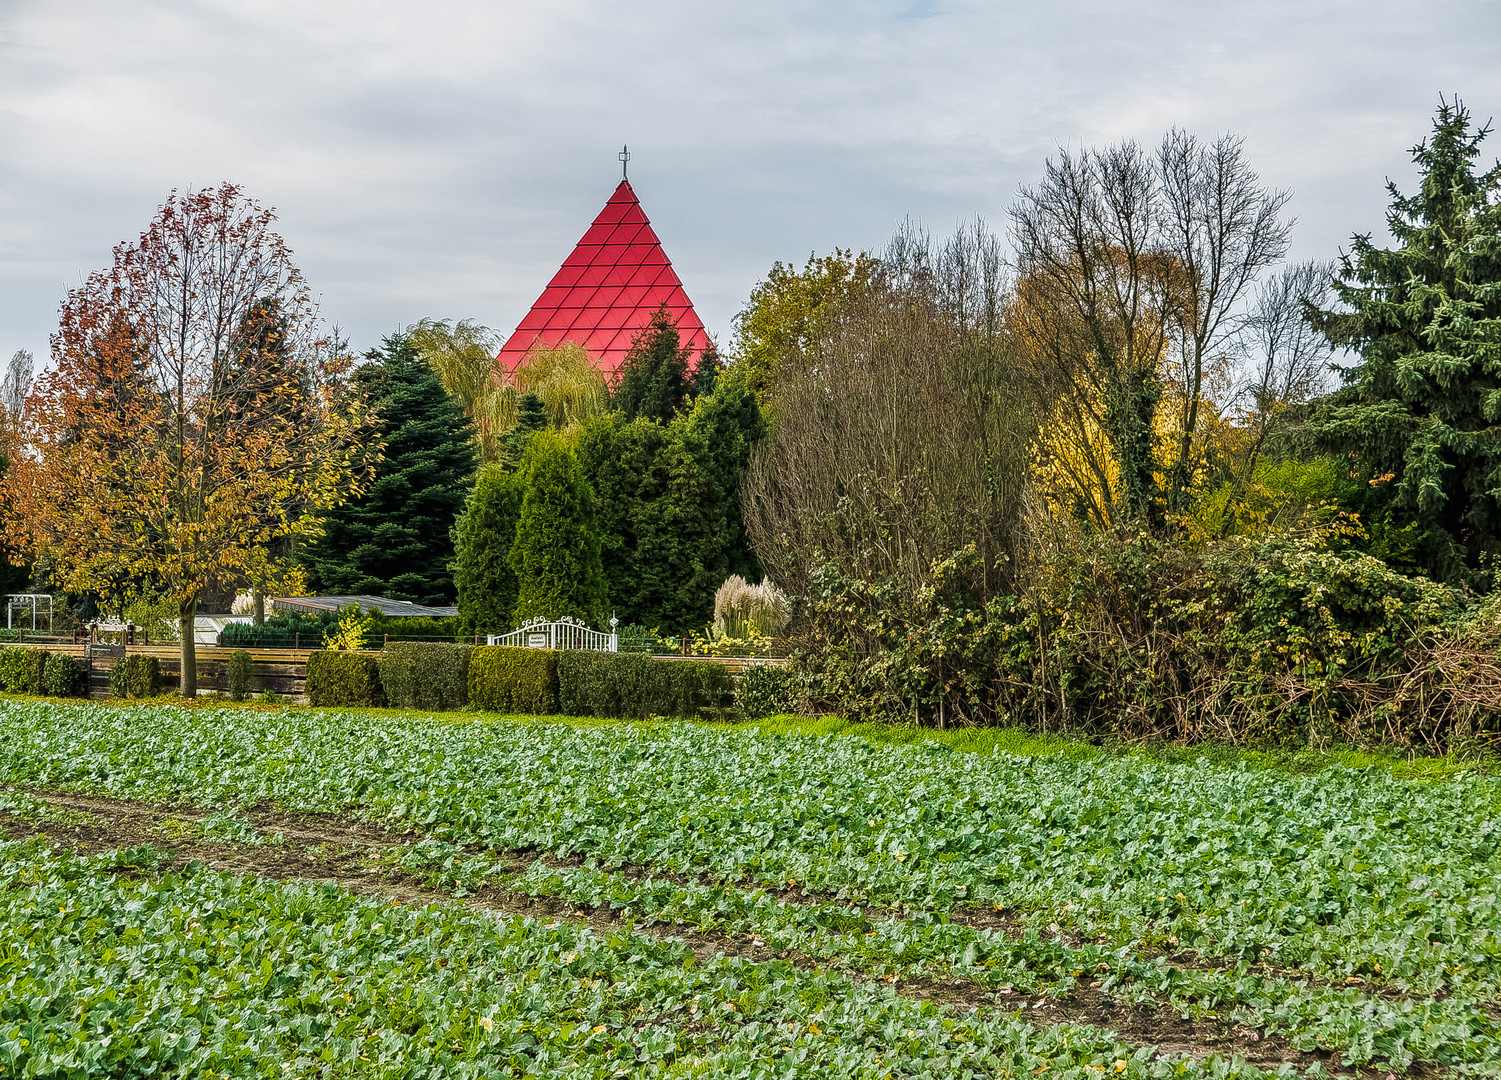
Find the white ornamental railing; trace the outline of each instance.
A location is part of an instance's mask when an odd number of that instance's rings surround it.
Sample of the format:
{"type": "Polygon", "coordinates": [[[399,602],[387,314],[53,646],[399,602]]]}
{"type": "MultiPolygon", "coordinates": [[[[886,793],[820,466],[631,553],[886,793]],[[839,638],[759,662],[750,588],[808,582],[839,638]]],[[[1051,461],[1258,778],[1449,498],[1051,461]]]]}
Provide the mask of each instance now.
{"type": "MultiPolygon", "coordinates": [[[[566,616],[556,620],[537,617],[527,620],[518,629],[503,635],[487,635],[488,645],[554,649],[574,649],[613,652],[618,651],[618,637],[614,632],[608,633],[592,630],[579,620],[566,616]]],[[[618,623],[612,616],[611,623],[612,632],[618,623]]]]}

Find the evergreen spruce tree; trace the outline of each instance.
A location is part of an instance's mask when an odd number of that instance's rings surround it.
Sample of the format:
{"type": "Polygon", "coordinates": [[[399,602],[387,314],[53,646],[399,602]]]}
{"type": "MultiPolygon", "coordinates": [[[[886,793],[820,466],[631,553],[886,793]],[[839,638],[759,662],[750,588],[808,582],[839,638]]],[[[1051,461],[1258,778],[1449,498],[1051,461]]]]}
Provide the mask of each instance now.
{"type": "Polygon", "coordinates": [[[694,398],[703,397],[712,393],[724,365],[715,346],[711,344],[702,350],[692,375],[690,389],[694,398]]]}
{"type": "Polygon", "coordinates": [[[512,629],[518,589],[516,575],[508,559],[515,540],[524,489],[517,476],[497,464],[482,467],[453,531],[455,558],[451,565],[460,615],[468,633],[501,633],[512,629]]]}
{"type": "Polygon", "coordinates": [[[1404,197],[1391,182],[1387,224],[1398,246],[1378,249],[1367,234],[1353,237],[1351,252],[1342,258],[1337,292],[1347,311],[1322,315],[1321,324],[1335,343],[1357,349],[1361,361],[1346,373],[1346,385],[1330,397],[1315,424],[1326,444],[1350,454],[1364,480],[1366,516],[1381,553],[1441,580],[1489,587],[1488,562],[1501,552],[1501,283],[1501,163],[1478,175],[1474,165],[1489,128],[1472,129],[1468,111],[1457,101],[1440,104],[1431,137],[1411,152],[1423,175],[1419,193],[1404,197]]]}
{"type": "Polygon", "coordinates": [[[302,559],[312,588],[319,593],[337,595],[370,594],[431,605],[452,604],[456,594],[448,569],[454,555],[452,527],[463,506],[476,463],[469,424],[458,403],[447,394],[430,366],[402,334],[388,336],[357,373],[358,382],[380,411],[379,433],[385,444],[384,459],[365,495],[335,510],[325,521],[325,534],[305,550],[302,559]]]}
{"type": "Polygon", "coordinates": [[[522,459],[529,441],[534,433],[548,427],[548,422],[544,403],[536,393],[525,393],[517,402],[517,422],[502,438],[502,460],[511,468],[517,467],[522,459]]]}
{"type": "Polygon", "coordinates": [[[712,619],[714,594],[728,575],[759,576],[759,568],[746,540],[738,492],[754,444],[765,432],[765,422],[755,396],[738,377],[726,375],[713,393],[696,399],[691,410],[665,424],[645,418],[627,422],[620,413],[590,421],[578,432],[578,454],[596,491],[603,566],[614,608],[622,622],[654,627],[671,634],[702,630],[712,619]]]}
{"type": "Polygon", "coordinates": [[[663,304],[653,315],[650,324],[636,336],[619,370],[619,382],[613,396],[613,405],[621,411],[627,421],[644,418],[667,422],[682,408],[688,399],[693,385],[688,366],[690,350],[680,347],[680,334],[663,304]]]}
{"type": "Polygon", "coordinates": [[[575,453],[565,438],[553,432],[540,432],[532,436],[521,464],[520,481],[524,488],[515,540],[508,559],[517,579],[518,593],[513,619],[518,623],[532,617],[559,618],[570,615],[598,629],[609,616],[608,593],[603,571],[593,492],[575,453]]]}

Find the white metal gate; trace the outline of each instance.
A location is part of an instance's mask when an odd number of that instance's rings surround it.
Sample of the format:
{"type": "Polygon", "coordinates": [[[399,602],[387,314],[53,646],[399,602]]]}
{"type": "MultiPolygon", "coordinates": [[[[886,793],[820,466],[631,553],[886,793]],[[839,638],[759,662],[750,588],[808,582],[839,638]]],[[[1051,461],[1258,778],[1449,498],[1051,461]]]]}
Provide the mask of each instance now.
{"type": "Polygon", "coordinates": [[[613,652],[618,651],[618,635],[613,632],[618,623],[612,616],[610,633],[595,631],[578,620],[566,616],[557,620],[535,617],[524,622],[520,628],[503,635],[489,635],[486,642],[490,645],[554,649],[574,649],[613,652]]]}

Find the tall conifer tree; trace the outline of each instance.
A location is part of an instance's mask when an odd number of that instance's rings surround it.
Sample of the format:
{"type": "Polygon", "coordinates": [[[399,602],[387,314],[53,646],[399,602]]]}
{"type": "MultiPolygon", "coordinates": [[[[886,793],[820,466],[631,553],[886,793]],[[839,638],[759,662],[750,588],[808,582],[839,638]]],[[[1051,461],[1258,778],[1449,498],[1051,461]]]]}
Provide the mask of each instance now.
{"type": "Polygon", "coordinates": [[[325,535],[305,550],[302,560],[314,591],[335,595],[368,594],[432,605],[453,604],[456,592],[448,569],[455,552],[450,530],[462,509],[476,462],[470,428],[459,404],[447,394],[429,364],[406,337],[396,333],[366,355],[370,362],[357,371],[357,379],[379,408],[379,431],[387,447],[369,489],[362,497],[337,509],[326,519],[325,535]]]}
{"type": "Polygon", "coordinates": [[[1489,585],[1485,562],[1501,553],[1501,162],[1478,174],[1475,167],[1488,128],[1473,129],[1467,109],[1457,100],[1440,104],[1430,137],[1411,152],[1423,175],[1419,193],[1405,197],[1391,182],[1387,225],[1398,246],[1378,249],[1369,235],[1356,235],[1341,262],[1338,295],[1348,311],[1324,314],[1321,323],[1334,342],[1357,350],[1361,361],[1346,372],[1346,385],[1330,398],[1317,427],[1330,446],[1351,453],[1367,492],[1367,517],[1385,552],[1440,580],[1489,585]]]}
{"type": "Polygon", "coordinates": [[[531,437],[519,473],[524,490],[514,544],[508,557],[517,580],[518,593],[514,616],[517,623],[536,616],[555,619],[567,616],[579,619],[598,629],[609,615],[607,587],[601,560],[601,549],[593,492],[578,459],[565,437],[545,430],[531,437]]]}

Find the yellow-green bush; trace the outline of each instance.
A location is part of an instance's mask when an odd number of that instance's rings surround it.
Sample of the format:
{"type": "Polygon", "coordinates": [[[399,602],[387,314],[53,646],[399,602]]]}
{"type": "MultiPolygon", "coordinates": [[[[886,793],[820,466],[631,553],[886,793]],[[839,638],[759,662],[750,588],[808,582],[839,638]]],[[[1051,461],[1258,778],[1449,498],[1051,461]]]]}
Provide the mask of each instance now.
{"type": "Polygon", "coordinates": [[[109,681],[112,695],[122,698],[142,698],[153,697],[161,693],[161,676],[159,660],[153,656],[133,654],[120,658],[110,670],[109,681]]]}
{"type": "Polygon", "coordinates": [[[654,716],[721,717],[731,703],[732,685],[727,669],[714,662],[665,660],[639,654],[568,651],[563,653],[558,664],[559,699],[563,711],[570,715],[637,718],[654,716]]]}
{"type": "Polygon", "coordinates": [[[308,655],[306,691],[310,704],[316,706],[377,706],[384,703],[377,656],[361,652],[319,650],[308,655]]]}
{"type": "Polygon", "coordinates": [[[379,663],[382,685],[390,705],[399,707],[441,710],[462,709],[469,701],[468,681],[472,646],[467,645],[411,642],[391,642],[382,652],[379,663]]]}
{"type": "Polygon", "coordinates": [[[551,650],[498,646],[482,646],[472,649],[468,672],[469,702],[476,707],[487,710],[541,714],[555,713],[558,708],[558,652],[551,650]]]}

